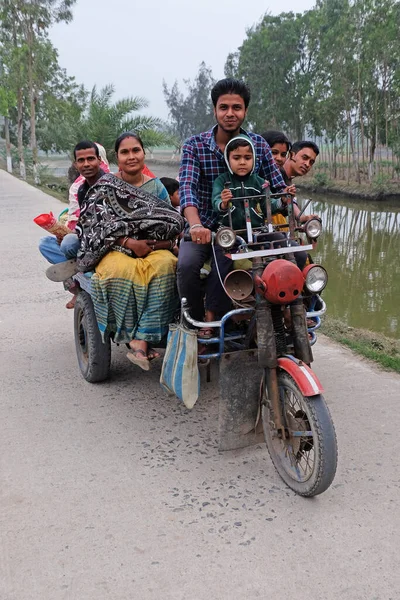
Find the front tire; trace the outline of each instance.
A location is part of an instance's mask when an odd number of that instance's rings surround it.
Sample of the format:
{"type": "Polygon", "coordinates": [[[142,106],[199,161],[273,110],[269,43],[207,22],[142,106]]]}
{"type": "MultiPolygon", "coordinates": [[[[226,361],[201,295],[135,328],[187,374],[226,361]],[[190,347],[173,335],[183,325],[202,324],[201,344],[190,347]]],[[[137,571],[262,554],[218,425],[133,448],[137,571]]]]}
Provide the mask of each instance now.
{"type": "Polygon", "coordinates": [[[74,312],[74,328],[75,344],[79,367],[82,374],[85,380],[91,383],[101,382],[108,378],[110,370],[111,356],[111,346],[109,337],[103,342],[98,326],[92,300],[89,294],[82,290],[78,295],[76,300],[74,312]]]}
{"type": "Polygon", "coordinates": [[[307,497],[315,496],[325,491],[331,484],[335,475],[337,464],[337,446],[335,430],[328,408],[322,395],[307,397],[303,395],[295,382],[287,373],[280,371],[278,377],[279,395],[288,434],[287,439],[283,440],[277,434],[274,424],[272,408],[269,402],[268,398],[264,398],[262,409],[262,420],[266,444],[273,463],[280,476],[289,487],[298,494],[307,497]]]}

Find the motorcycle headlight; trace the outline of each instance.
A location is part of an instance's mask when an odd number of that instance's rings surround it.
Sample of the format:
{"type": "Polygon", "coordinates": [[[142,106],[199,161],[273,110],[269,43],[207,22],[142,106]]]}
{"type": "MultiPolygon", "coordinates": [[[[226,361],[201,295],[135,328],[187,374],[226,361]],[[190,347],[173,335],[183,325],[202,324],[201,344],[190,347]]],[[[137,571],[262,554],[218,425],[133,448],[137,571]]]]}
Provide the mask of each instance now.
{"type": "Polygon", "coordinates": [[[305,279],[305,286],[309,292],[314,293],[319,293],[327,286],[328,276],[326,270],[322,266],[318,265],[309,265],[303,272],[305,279]]]}
{"type": "Polygon", "coordinates": [[[224,249],[229,249],[235,244],[236,240],[236,234],[231,228],[227,227],[222,227],[217,231],[216,235],[215,242],[224,249]]]}
{"type": "Polygon", "coordinates": [[[314,239],[318,238],[321,233],[322,229],[322,225],[320,220],[315,218],[312,218],[306,223],[305,227],[305,231],[308,237],[312,239],[314,239]]]}

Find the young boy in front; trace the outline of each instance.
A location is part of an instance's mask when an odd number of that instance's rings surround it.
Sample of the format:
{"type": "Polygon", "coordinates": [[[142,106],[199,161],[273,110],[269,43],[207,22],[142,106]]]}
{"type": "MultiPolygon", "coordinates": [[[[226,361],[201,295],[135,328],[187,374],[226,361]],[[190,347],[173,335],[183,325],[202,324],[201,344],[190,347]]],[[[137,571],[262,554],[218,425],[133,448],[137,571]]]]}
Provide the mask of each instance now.
{"type": "MultiPolygon", "coordinates": [[[[255,151],[251,140],[246,135],[239,135],[228,142],[225,148],[224,156],[229,171],[222,174],[214,181],[212,201],[214,210],[220,214],[220,223],[229,227],[228,210],[230,201],[236,198],[241,197],[262,195],[265,182],[263,178],[254,173],[255,161],[255,151]]],[[[262,198],[258,199],[254,198],[249,200],[251,227],[259,227],[265,223],[265,205],[262,198]]],[[[231,208],[232,227],[236,230],[241,229],[246,229],[246,216],[243,202],[235,202],[231,208]]],[[[271,214],[286,210],[286,204],[282,199],[271,198],[271,214]]],[[[307,256],[305,252],[298,252],[295,256],[298,267],[303,270],[307,256]]],[[[270,233],[270,241],[277,241],[286,239],[284,234],[280,232],[270,233]]],[[[295,186],[287,188],[288,193],[295,193],[295,186]]],[[[291,245],[297,246],[297,242],[291,242],[291,245]]]]}
{"type": "MultiPolygon", "coordinates": [[[[213,185],[212,204],[214,209],[220,216],[219,221],[221,225],[229,226],[228,209],[230,201],[235,198],[249,196],[263,196],[263,188],[265,184],[265,180],[254,172],[256,156],[254,146],[250,138],[242,134],[231,139],[226,145],[224,155],[228,171],[218,176],[213,185]]],[[[249,202],[252,227],[259,227],[265,223],[265,212],[263,198],[252,198],[249,202]]],[[[235,202],[231,208],[232,227],[236,230],[246,229],[246,216],[243,202],[235,202]]],[[[271,212],[275,213],[286,208],[281,199],[273,198],[271,202],[271,212]]],[[[273,233],[270,238],[277,240],[285,237],[280,233],[273,233]]],[[[207,311],[206,320],[211,320],[215,317],[211,311],[207,311]]]]}
{"type": "MultiPolygon", "coordinates": [[[[228,212],[229,204],[231,200],[238,197],[262,195],[265,180],[254,172],[255,168],[255,150],[251,139],[243,134],[229,140],[226,145],[224,153],[226,163],[229,171],[222,174],[214,181],[212,199],[213,209],[220,214],[220,223],[229,227],[228,212]]],[[[252,227],[258,227],[264,224],[265,216],[265,209],[262,199],[251,199],[249,203],[252,227]]],[[[233,204],[231,209],[232,225],[234,230],[246,228],[246,220],[244,203],[238,202],[233,204]]],[[[271,212],[275,213],[284,210],[285,206],[281,199],[271,199],[271,212]]]]}

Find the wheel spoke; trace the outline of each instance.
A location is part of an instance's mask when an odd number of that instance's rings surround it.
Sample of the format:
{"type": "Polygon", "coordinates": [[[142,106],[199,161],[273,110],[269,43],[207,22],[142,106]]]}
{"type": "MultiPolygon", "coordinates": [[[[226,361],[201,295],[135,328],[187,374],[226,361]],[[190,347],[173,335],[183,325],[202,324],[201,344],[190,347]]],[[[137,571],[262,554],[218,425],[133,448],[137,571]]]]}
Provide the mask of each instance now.
{"type": "Polygon", "coordinates": [[[288,486],[298,494],[309,497],[319,494],[326,490],[332,482],[336,470],[337,458],[337,449],[335,433],[328,409],[321,395],[311,398],[304,396],[295,381],[286,372],[278,371],[278,379],[279,397],[282,409],[281,417],[285,430],[285,436],[278,431],[275,424],[276,419],[267,393],[262,408],[262,418],[266,443],[272,460],[279,474],[288,486]]]}
{"type": "MultiPolygon", "coordinates": [[[[281,439],[276,433],[273,437],[277,452],[282,456],[284,463],[291,476],[300,481],[305,481],[309,479],[313,472],[315,464],[314,447],[313,441],[314,435],[309,422],[306,411],[307,407],[302,401],[302,396],[297,395],[291,388],[280,386],[280,394],[283,407],[283,415],[284,421],[289,437],[285,440],[281,439]]],[[[274,431],[274,422],[271,407],[269,407],[270,415],[270,428],[274,431]]]]}

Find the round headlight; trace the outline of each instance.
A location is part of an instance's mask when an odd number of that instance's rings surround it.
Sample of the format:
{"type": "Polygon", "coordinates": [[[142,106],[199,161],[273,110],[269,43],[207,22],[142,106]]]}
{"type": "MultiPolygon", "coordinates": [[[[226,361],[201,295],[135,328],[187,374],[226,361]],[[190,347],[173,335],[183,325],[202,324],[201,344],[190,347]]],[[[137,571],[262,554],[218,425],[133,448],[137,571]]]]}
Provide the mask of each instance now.
{"type": "Polygon", "coordinates": [[[326,270],[322,266],[316,265],[310,265],[306,267],[307,271],[305,274],[305,285],[308,291],[312,293],[319,293],[327,286],[328,276],[326,270]]]}
{"type": "Polygon", "coordinates": [[[321,233],[322,229],[322,225],[320,220],[315,218],[312,218],[306,223],[305,227],[305,231],[308,237],[312,239],[314,239],[318,238],[321,233]]]}
{"type": "Polygon", "coordinates": [[[236,234],[231,228],[227,227],[222,227],[217,231],[216,235],[215,242],[224,249],[229,249],[235,244],[236,240],[236,234]]]}

